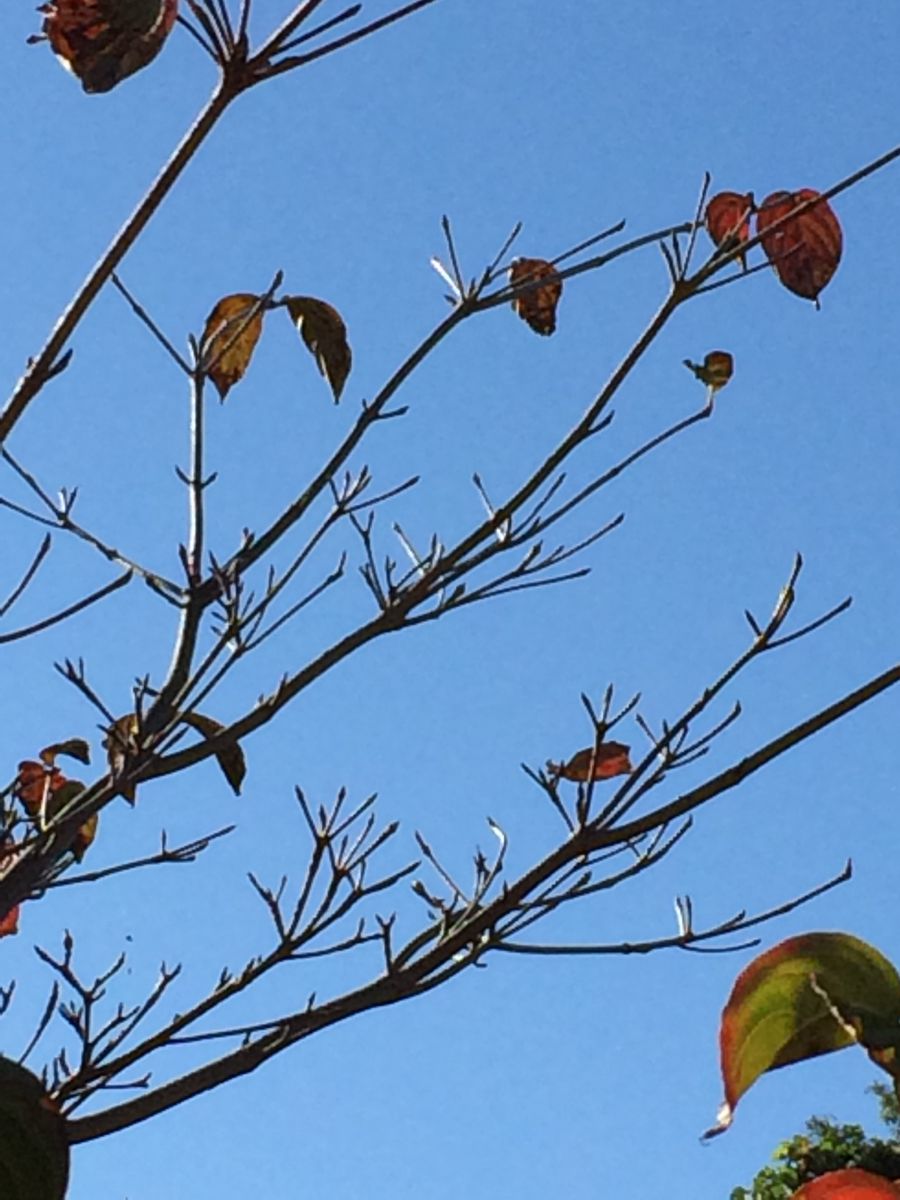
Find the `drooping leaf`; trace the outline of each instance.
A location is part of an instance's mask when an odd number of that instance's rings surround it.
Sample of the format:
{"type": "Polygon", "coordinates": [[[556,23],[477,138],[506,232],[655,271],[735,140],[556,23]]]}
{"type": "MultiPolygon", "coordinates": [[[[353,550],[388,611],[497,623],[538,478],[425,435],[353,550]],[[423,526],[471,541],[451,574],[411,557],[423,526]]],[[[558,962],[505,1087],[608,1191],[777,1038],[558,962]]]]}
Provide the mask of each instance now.
{"type": "MultiPolygon", "coordinates": [[[[139,732],[139,724],[137,716],[133,712],[117,719],[107,732],[102,744],[107,753],[107,760],[114,781],[124,772],[128,759],[137,751],[136,738],[139,732]]],[[[119,785],[120,794],[132,805],[136,802],[136,786],[130,782],[119,785]]]]}
{"type": "Polygon", "coordinates": [[[842,231],[836,215],[824,199],[788,221],[778,229],[767,233],[774,223],[788,214],[798,205],[820,195],[812,189],[802,189],[795,192],[779,191],[766,198],[757,211],[757,228],[763,248],[782,284],[797,295],[812,300],[819,306],[818,296],[834,275],[842,255],[842,231]]]}
{"type": "Polygon", "coordinates": [[[549,277],[549,282],[522,292],[512,300],[513,310],[538,334],[549,336],[556,330],[556,311],[562,292],[562,281],[556,278],[557,270],[549,261],[533,258],[517,258],[511,264],[508,276],[511,287],[549,277]]]}
{"type": "Polygon", "coordinates": [[[862,1038],[847,1023],[867,1019],[900,1035],[900,976],[890,962],[874,947],[849,934],[824,932],[788,938],[752,961],[739,975],[723,1011],[720,1028],[720,1052],[725,1098],[716,1126],[707,1132],[709,1137],[729,1128],[737,1102],[764,1072],[845,1047],[862,1038]]]}
{"type": "Polygon", "coordinates": [[[257,295],[240,293],[226,296],[219,300],[207,318],[202,338],[202,344],[210,378],[219,392],[220,399],[224,401],[229,391],[245,374],[262,331],[264,314],[262,309],[250,316],[260,299],[257,295]]]}
{"type": "Polygon", "coordinates": [[[65,755],[73,758],[85,765],[90,765],[90,745],[82,738],[72,738],[65,741],[51,744],[40,751],[39,756],[42,762],[49,766],[53,766],[57,755],[65,755]]]}
{"type": "Polygon", "coordinates": [[[69,1144],[65,1120],[37,1077],[18,1063],[0,1056],[0,1195],[5,1200],[63,1200],[67,1187],[69,1168],[69,1144]]]}
{"type": "Polygon", "coordinates": [[[683,360],[685,366],[689,368],[700,381],[715,390],[719,390],[727,384],[733,375],[734,364],[732,355],[725,351],[710,351],[705,357],[702,364],[697,364],[687,359],[683,360]]]}
{"type": "MultiPolygon", "coordinates": [[[[240,795],[241,786],[246,773],[246,759],[240,746],[236,741],[215,755],[220,768],[230,786],[236,795],[240,795]]],[[[223,724],[205,715],[192,712],[184,715],[185,722],[196,729],[208,739],[215,737],[226,728],[223,724]]]]}
{"type": "Polygon", "coordinates": [[[589,747],[578,752],[566,763],[547,762],[547,770],[550,775],[576,782],[587,782],[591,779],[596,781],[630,773],[633,768],[629,758],[630,747],[621,743],[612,741],[602,743],[596,747],[589,747]]]}
{"type": "MultiPolygon", "coordinates": [[[[728,191],[724,191],[712,197],[708,203],[705,215],[705,224],[711,239],[718,249],[729,250],[748,241],[750,236],[750,216],[754,207],[754,197],[752,193],[742,194],[728,191]]],[[[739,256],[742,267],[746,271],[746,255],[742,250],[739,256]]]]}
{"type": "Polygon", "coordinates": [[[48,40],[56,56],[80,81],[87,93],[106,93],[125,78],[149,64],[160,51],[176,20],[178,0],[51,0],[40,8],[44,15],[42,34],[30,40],[48,40]]]}
{"type": "MultiPolygon", "coordinates": [[[[17,903],[0,917],[0,938],[18,933],[18,924],[20,907],[17,903]]],[[[0,846],[0,862],[16,853],[16,844],[8,840],[0,846]]]]}
{"type": "Polygon", "coordinates": [[[900,1196],[900,1187],[886,1178],[858,1168],[843,1168],[825,1174],[806,1183],[793,1193],[791,1200],[898,1200],[900,1196]]]}
{"type": "Polygon", "coordinates": [[[309,296],[292,296],[286,298],[285,304],[289,314],[307,348],[314,357],[319,370],[331,389],[335,403],[338,403],[352,366],[352,353],[347,337],[346,326],[339,312],[327,302],[309,296]]]}

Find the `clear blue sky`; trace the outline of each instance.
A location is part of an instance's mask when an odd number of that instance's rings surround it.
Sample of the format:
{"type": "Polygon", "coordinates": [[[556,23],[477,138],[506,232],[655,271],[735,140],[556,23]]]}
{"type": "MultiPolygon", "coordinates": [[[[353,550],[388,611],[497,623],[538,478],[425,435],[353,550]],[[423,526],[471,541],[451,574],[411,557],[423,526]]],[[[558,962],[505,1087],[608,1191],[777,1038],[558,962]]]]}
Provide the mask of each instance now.
{"type": "MultiPolygon", "coordinates": [[[[798,549],[807,563],[795,612],[808,620],[852,592],[856,603],[837,624],[756,664],[730,693],[746,714],[706,760],[673,778],[671,791],[702,779],[897,660],[899,463],[898,165],[836,200],[845,257],[817,312],[762,273],[687,306],[620,392],[613,430],[584,450],[574,470],[585,478],[697,404],[702,395],[680,361],[719,347],[733,352],[737,371],[713,419],[661,450],[571,520],[571,541],[624,510],[623,528],[587,551],[588,580],[487,604],[371,647],[309,692],[276,725],[248,740],[249,779],[237,802],[208,765],[106,810],[89,862],[97,867],[153,849],[161,826],[184,840],[236,820],[240,830],[192,868],[168,868],[57,893],[23,910],[21,936],[4,942],[0,982],[18,974],[21,993],[0,1027],[4,1051],[18,1053],[49,986],[30,949],[73,929],[86,973],[129,950],[125,1000],[147,992],[161,960],[186,962],[171,1008],[184,1007],[271,938],[246,870],[269,882],[301,868],[305,846],[291,791],[299,783],[315,801],[378,791],[381,817],[403,822],[388,863],[411,858],[416,828],[464,875],[490,813],[511,835],[511,873],[544,854],[558,830],[519,766],[572,752],[588,741],[578,693],[640,692],[646,719],[674,718],[746,645],[745,607],[767,616],[798,549]]],[[[446,310],[428,257],[441,251],[440,214],[451,215],[469,275],[477,273],[519,219],[521,254],[549,257],[623,217],[632,235],[690,218],[704,170],[721,190],[823,189],[897,142],[899,16],[890,4],[585,3],[580,0],[443,0],[399,27],[243,98],[205,147],[122,269],[123,278],[180,346],[223,293],[262,290],[280,267],[289,291],[323,296],[346,316],[356,365],[338,410],[286,322],[273,322],[247,379],[210,412],[211,544],[222,556],[294,495],[379,383],[446,310]]],[[[76,1148],[71,1198],[370,1198],[725,1197],[813,1112],[873,1119],[863,1055],[846,1052],[763,1080],[741,1105],[733,1131],[708,1148],[697,1142],[720,1102],[716,1021],[734,976],[750,957],[666,953],[646,959],[540,960],[500,956],[416,1003],[368,1015],[297,1047],[249,1077],[123,1134],[76,1148]]],[[[776,904],[855,862],[853,882],[762,932],[767,945],[797,930],[848,928],[900,961],[896,897],[898,695],[891,693],[699,813],[692,834],[659,869],[543,929],[545,939],[635,941],[674,933],[673,896],[690,892],[701,923],[776,904]]],[[[0,110],[5,111],[0,374],[4,394],[210,91],[212,70],[180,29],[153,67],[106,96],[86,97],[45,48],[24,45],[38,18],[23,5],[7,21],[1,47],[0,110]]],[[[435,529],[447,540],[478,516],[471,471],[502,497],[581,414],[664,295],[664,265],[655,247],[565,287],[556,336],[540,340],[503,308],[466,324],[415,377],[403,397],[410,414],[377,430],[365,455],[382,487],[420,471],[423,483],[384,514],[424,544],[435,529]]],[[[75,337],[75,363],[30,409],[11,445],[51,489],[80,484],[81,519],[126,551],[173,575],[186,507],[172,464],[186,465],[186,399],[178,375],[114,294],[106,291],[75,337]]],[[[71,623],[5,650],[5,777],[49,740],[95,733],[95,713],[51,670],[54,659],[84,655],[94,683],[114,709],[127,710],[133,677],[165,671],[173,630],[170,610],[135,585],[71,623]]],[[[316,605],[221,690],[208,710],[226,720],[368,609],[352,571],[333,602],[316,605]]],[[[364,953],[350,963],[288,968],[234,1019],[269,1016],[372,976],[379,963],[364,953]]],[[[22,624],[110,577],[105,563],[59,534],[42,583],[9,619],[22,624]]],[[[38,541],[36,528],[2,515],[9,584],[38,541]]],[[[288,0],[257,0],[258,34],[289,10],[288,0]]],[[[174,1050],[156,1065],[159,1079],[197,1061],[174,1050]]],[[[339,536],[315,562],[325,572],[346,544],[339,536]]],[[[409,933],[421,914],[406,896],[397,903],[409,933]]],[[[9,476],[0,495],[23,499],[9,476]]]]}

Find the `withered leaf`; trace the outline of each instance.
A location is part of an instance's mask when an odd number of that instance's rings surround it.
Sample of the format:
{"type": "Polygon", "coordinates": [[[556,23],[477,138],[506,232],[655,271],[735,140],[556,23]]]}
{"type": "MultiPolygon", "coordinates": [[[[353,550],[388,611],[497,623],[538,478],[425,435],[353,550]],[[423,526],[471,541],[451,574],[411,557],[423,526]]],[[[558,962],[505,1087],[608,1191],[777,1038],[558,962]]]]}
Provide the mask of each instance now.
{"type": "Polygon", "coordinates": [[[780,191],[768,196],[760,206],[757,215],[757,231],[760,235],[762,247],[782,284],[797,295],[813,301],[819,307],[818,295],[832,278],[841,260],[843,238],[840,222],[826,200],[822,199],[775,230],[771,228],[801,203],[817,199],[819,193],[812,189],[801,189],[795,192],[780,191]]]}
{"type": "Polygon", "coordinates": [[[565,763],[547,762],[547,771],[552,776],[576,782],[587,782],[591,779],[596,781],[630,773],[633,769],[629,758],[630,747],[621,743],[610,741],[581,750],[565,763]]]}
{"type": "Polygon", "coordinates": [[[319,370],[331,389],[335,403],[338,403],[352,366],[352,353],[347,337],[346,326],[339,312],[330,304],[322,300],[306,296],[292,296],[285,299],[285,305],[291,318],[309,351],[315,358],[319,370]]]}
{"type": "MultiPolygon", "coordinates": [[[[107,753],[107,760],[113,779],[116,780],[124,771],[129,757],[135,753],[137,748],[135,740],[139,732],[139,724],[137,716],[133,712],[117,719],[109,729],[102,744],[107,753]]],[[[132,806],[136,800],[136,786],[130,782],[119,786],[120,793],[132,806]]]]}
{"type": "MultiPolygon", "coordinates": [[[[215,755],[219,766],[227,781],[236,795],[240,795],[241,786],[246,773],[246,759],[240,746],[236,741],[215,755]]],[[[183,715],[185,722],[209,739],[218,735],[226,728],[221,722],[199,713],[191,712],[183,715]]]]}
{"type": "Polygon", "coordinates": [[[733,357],[728,351],[710,351],[705,357],[702,364],[694,363],[687,359],[683,360],[685,366],[689,368],[699,380],[715,390],[719,390],[727,384],[732,377],[734,368],[733,357]]]}
{"type": "Polygon", "coordinates": [[[217,302],[206,321],[202,338],[202,346],[209,376],[223,401],[230,390],[245,374],[262,331],[264,313],[262,309],[253,314],[253,310],[261,298],[253,294],[238,293],[226,296],[217,302]]]}
{"type": "MultiPolygon", "coordinates": [[[[82,781],[67,779],[58,768],[49,763],[27,760],[20,763],[13,792],[21,802],[31,818],[40,827],[57,815],[86,788],[82,781]]],[[[76,861],[81,861],[86,850],[94,839],[98,824],[98,814],[93,814],[79,828],[71,849],[76,861]]]]}
{"type": "MultiPolygon", "coordinates": [[[[705,212],[705,222],[709,235],[716,246],[729,251],[750,239],[750,215],[754,208],[754,197],[752,193],[721,192],[710,199],[705,212]]],[[[746,254],[742,251],[739,256],[743,269],[746,270],[746,254]]]]}
{"type": "Polygon", "coordinates": [[[86,765],[90,765],[90,745],[82,738],[72,738],[61,742],[52,744],[39,751],[39,757],[44,764],[50,766],[54,764],[56,756],[61,755],[69,756],[86,765]]]}
{"type": "MultiPolygon", "coordinates": [[[[512,302],[513,310],[538,334],[549,336],[556,330],[556,311],[562,292],[562,280],[551,278],[550,282],[532,288],[516,296],[512,302]]],[[[557,275],[557,269],[553,264],[545,260],[533,258],[517,258],[511,264],[508,276],[510,285],[515,286],[557,275]]]]}

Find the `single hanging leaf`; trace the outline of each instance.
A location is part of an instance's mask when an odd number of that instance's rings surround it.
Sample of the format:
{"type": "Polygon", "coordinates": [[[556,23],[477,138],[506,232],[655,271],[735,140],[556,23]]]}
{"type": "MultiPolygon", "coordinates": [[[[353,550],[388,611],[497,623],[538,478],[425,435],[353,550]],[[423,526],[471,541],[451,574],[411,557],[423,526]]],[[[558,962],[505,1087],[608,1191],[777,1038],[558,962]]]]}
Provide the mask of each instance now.
{"type": "MultiPolygon", "coordinates": [[[[562,281],[551,277],[551,281],[517,295],[512,302],[514,311],[538,334],[549,336],[556,330],[556,311],[562,292],[562,281]]],[[[511,286],[515,286],[543,278],[557,276],[556,266],[544,259],[517,258],[512,263],[509,270],[508,279],[511,286]]]]}
{"type": "Polygon", "coordinates": [[[66,1192],[69,1170],[69,1144],[65,1120],[37,1077],[18,1063],[0,1056],[0,1195],[5,1200],[62,1200],[66,1192]]]}
{"type": "Polygon", "coordinates": [[[285,299],[287,310],[306,346],[315,359],[319,370],[331,389],[335,403],[338,403],[352,366],[352,353],[347,337],[346,326],[339,312],[327,302],[307,296],[292,296],[285,299]]]}
{"type": "Polygon", "coordinates": [[[738,1101],[763,1073],[785,1065],[844,1048],[863,1037],[848,1027],[848,1021],[860,1018],[881,1029],[890,1028],[900,1035],[900,976],[892,964],[874,947],[848,934],[827,932],[806,934],[787,939],[753,960],[739,975],[723,1012],[720,1027],[720,1052],[725,1098],[716,1126],[704,1136],[712,1136],[729,1128],[738,1101]]]}
{"type": "MultiPolygon", "coordinates": [[[[227,781],[236,795],[240,795],[241,788],[246,772],[246,760],[240,745],[236,741],[215,755],[217,762],[227,781]]],[[[184,721],[208,739],[216,736],[226,728],[222,723],[204,715],[192,712],[184,714],[184,721]]]]}
{"type": "Polygon", "coordinates": [[[714,390],[719,390],[727,384],[733,375],[734,364],[732,355],[724,351],[711,351],[706,355],[702,364],[696,364],[687,359],[683,360],[685,366],[690,369],[699,380],[714,390]]]}
{"type": "Polygon", "coordinates": [[[41,34],[28,40],[47,40],[57,57],[80,81],[84,90],[89,93],[108,92],[121,81],[149,64],[160,51],[176,20],[178,0],[52,0],[38,9],[45,14],[41,34]]]}
{"type": "Polygon", "coordinates": [[[261,309],[248,319],[248,315],[261,298],[255,295],[239,293],[224,297],[217,302],[206,321],[202,341],[205,361],[209,364],[208,373],[220,396],[220,400],[224,401],[229,391],[245,374],[262,331],[264,313],[261,309]]]}
{"type": "MultiPolygon", "coordinates": [[[[139,733],[139,724],[137,716],[133,712],[115,720],[102,744],[107,753],[107,759],[111,774],[114,780],[118,779],[125,769],[128,760],[137,750],[136,739],[139,733]]],[[[129,783],[120,786],[120,792],[129,803],[134,805],[136,801],[136,785],[129,783]]]]}
{"type": "Polygon", "coordinates": [[[834,275],[842,255],[842,230],[837,218],[827,201],[823,200],[790,220],[773,232],[767,233],[771,226],[802,202],[815,198],[820,194],[812,189],[802,189],[796,192],[780,191],[767,197],[757,211],[757,228],[763,248],[782,284],[797,295],[814,301],[819,308],[818,296],[834,275]]]}
{"type": "Polygon", "coordinates": [[[596,781],[612,778],[619,775],[632,773],[633,768],[629,758],[630,747],[621,743],[612,741],[602,743],[596,748],[590,747],[578,752],[566,763],[547,762],[547,771],[552,776],[576,782],[587,782],[591,779],[596,781]]]}
{"type": "Polygon", "coordinates": [[[900,1187],[886,1178],[858,1168],[843,1168],[822,1175],[806,1183],[793,1193],[791,1200],[889,1200],[900,1200],[900,1187]]]}
{"type": "MultiPolygon", "coordinates": [[[[752,193],[744,194],[726,191],[713,196],[708,203],[705,215],[705,224],[710,237],[716,247],[725,251],[730,250],[748,241],[750,236],[750,215],[754,208],[754,197],[752,193]]],[[[746,270],[746,255],[742,250],[739,257],[743,269],[746,270]]]]}

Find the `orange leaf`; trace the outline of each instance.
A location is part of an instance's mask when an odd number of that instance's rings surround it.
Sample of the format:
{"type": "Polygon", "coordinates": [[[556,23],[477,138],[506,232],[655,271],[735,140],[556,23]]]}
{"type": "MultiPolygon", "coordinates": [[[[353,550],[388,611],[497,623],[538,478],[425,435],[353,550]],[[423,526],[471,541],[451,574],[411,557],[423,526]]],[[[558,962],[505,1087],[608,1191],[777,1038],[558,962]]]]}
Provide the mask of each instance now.
{"type": "Polygon", "coordinates": [[[833,276],[840,261],[842,250],[842,231],[836,216],[825,199],[785,223],[773,232],[767,233],[771,226],[803,202],[817,197],[818,193],[811,189],[802,189],[796,192],[779,191],[766,198],[757,213],[757,230],[761,237],[761,244],[783,285],[799,296],[813,300],[819,308],[818,296],[833,276]]]}
{"type": "Polygon", "coordinates": [[[629,774],[633,769],[629,756],[630,747],[621,743],[611,741],[579,751],[566,764],[547,762],[548,774],[577,782],[588,782],[591,777],[594,781],[612,778],[622,774],[629,774]],[[590,770],[593,762],[593,772],[590,770]]]}
{"type": "Polygon", "coordinates": [[[702,364],[697,364],[685,359],[683,364],[690,369],[698,379],[714,390],[718,390],[724,387],[732,377],[734,365],[732,355],[725,351],[711,351],[706,355],[702,364]]]}
{"type": "MultiPolygon", "coordinates": [[[[754,198],[752,192],[745,195],[739,193],[725,191],[711,198],[706,208],[705,223],[711,239],[718,248],[729,250],[749,240],[750,232],[750,215],[754,207],[754,198]]],[[[743,250],[739,256],[743,269],[746,270],[746,257],[743,250]]]]}
{"type": "Polygon", "coordinates": [[[217,302],[206,321],[201,342],[209,376],[219,392],[220,398],[223,402],[229,391],[245,374],[262,330],[263,322],[263,311],[252,312],[261,299],[257,295],[240,293],[224,297],[217,302]]]}
{"type": "Polygon", "coordinates": [[[827,1173],[805,1184],[793,1194],[791,1200],[878,1200],[878,1198],[892,1198],[896,1200],[900,1197],[900,1187],[886,1178],[858,1168],[845,1168],[827,1173]]]}
{"type": "MultiPolygon", "coordinates": [[[[549,282],[524,291],[512,300],[513,310],[538,334],[551,335],[556,327],[556,309],[562,293],[562,281],[554,278],[549,282]]],[[[515,286],[543,278],[556,276],[557,270],[550,262],[540,259],[518,258],[511,264],[508,277],[510,285],[515,286]]]]}
{"type": "MultiPolygon", "coordinates": [[[[27,760],[20,763],[14,793],[20,800],[31,818],[36,822],[47,821],[56,815],[84,789],[84,784],[79,781],[67,779],[57,767],[45,766],[38,762],[27,760]]],[[[77,861],[81,861],[87,848],[95,838],[98,824],[98,814],[93,814],[79,828],[71,847],[72,852],[77,861]]]]}

